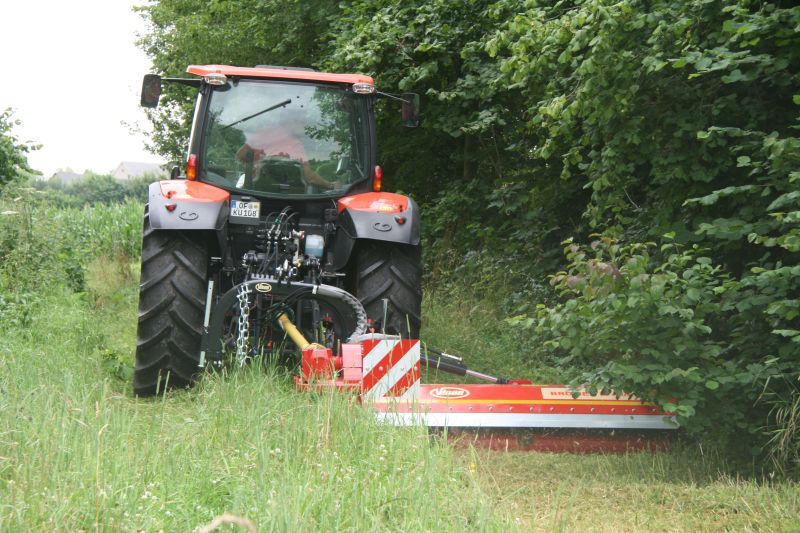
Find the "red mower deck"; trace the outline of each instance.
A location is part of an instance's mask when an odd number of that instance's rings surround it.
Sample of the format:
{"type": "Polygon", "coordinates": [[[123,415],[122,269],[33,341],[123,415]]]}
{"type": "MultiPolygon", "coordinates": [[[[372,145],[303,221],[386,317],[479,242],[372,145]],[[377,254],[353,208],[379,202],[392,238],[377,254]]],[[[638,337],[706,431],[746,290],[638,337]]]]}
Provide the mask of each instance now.
{"type": "Polygon", "coordinates": [[[461,436],[463,441],[494,449],[587,452],[616,452],[663,448],[666,442],[663,433],[678,429],[674,416],[663,412],[655,406],[626,395],[591,395],[584,391],[577,394],[564,385],[536,385],[527,383],[491,384],[421,384],[420,369],[420,342],[369,334],[361,342],[342,345],[342,357],[332,358],[329,350],[309,348],[303,351],[303,375],[297,378],[298,388],[308,388],[310,379],[316,388],[332,387],[357,391],[362,402],[375,410],[378,421],[399,426],[419,425],[446,430],[450,436],[461,436]]]}
{"type": "Polygon", "coordinates": [[[626,396],[618,398],[612,395],[592,396],[584,392],[574,399],[570,388],[556,385],[488,384],[454,385],[425,384],[420,386],[416,398],[410,399],[384,396],[372,402],[381,420],[398,425],[422,424],[431,427],[512,428],[581,428],[604,429],[671,429],[676,427],[668,421],[668,417],[656,407],[626,396]]]}

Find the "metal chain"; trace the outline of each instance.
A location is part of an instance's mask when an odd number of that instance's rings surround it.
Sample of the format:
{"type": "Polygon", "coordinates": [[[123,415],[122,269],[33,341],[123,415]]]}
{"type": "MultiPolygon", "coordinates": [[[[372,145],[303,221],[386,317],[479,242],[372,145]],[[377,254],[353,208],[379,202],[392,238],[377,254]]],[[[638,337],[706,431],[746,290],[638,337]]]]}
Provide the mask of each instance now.
{"type": "Polygon", "coordinates": [[[243,366],[248,354],[249,328],[249,310],[250,312],[249,296],[252,292],[246,284],[242,284],[239,288],[237,295],[239,303],[238,332],[236,343],[236,359],[239,366],[243,366]]]}

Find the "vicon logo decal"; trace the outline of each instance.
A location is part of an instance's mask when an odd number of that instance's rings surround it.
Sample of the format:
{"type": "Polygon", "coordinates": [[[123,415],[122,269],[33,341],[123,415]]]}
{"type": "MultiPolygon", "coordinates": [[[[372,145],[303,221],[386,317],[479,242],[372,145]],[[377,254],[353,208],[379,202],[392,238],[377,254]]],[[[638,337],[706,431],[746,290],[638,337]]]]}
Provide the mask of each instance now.
{"type": "Polygon", "coordinates": [[[272,291],[272,287],[269,283],[261,282],[255,285],[255,287],[256,291],[263,293],[269,293],[272,291]]]}
{"type": "Polygon", "coordinates": [[[449,386],[443,386],[431,390],[430,395],[436,398],[443,399],[456,399],[468,397],[470,393],[468,390],[462,388],[449,386]]]}

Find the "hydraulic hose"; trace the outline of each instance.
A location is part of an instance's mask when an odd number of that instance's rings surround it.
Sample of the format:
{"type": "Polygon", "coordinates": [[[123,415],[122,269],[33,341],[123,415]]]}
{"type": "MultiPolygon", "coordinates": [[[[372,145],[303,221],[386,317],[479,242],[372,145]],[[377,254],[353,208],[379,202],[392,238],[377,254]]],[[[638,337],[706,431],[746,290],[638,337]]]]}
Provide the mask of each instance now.
{"type": "Polygon", "coordinates": [[[232,287],[220,298],[212,310],[209,325],[203,328],[201,349],[208,354],[208,360],[221,361],[223,356],[223,347],[221,341],[226,320],[226,314],[237,300],[237,292],[240,286],[246,285],[252,293],[270,294],[289,305],[303,299],[315,299],[329,306],[341,317],[350,317],[355,323],[353,329],[347,336],[348,342],[364,334],[367,329],[367,317],[363,305],[355,296],[339,288],[327,285],[316,285],[300,282],[282,283],[269,277],[247,281],[232,287]]]}
{"type": "Polygon", "coordinates": [[[323,297],[322,300],[330,304],[334,301],[339,301],[348,306],[356,322],[356,326],[354,330],[348,338],[348,342],[352,342],[353,339],[365,333],[368,325],[366,312],[360,301],[353,295],[339,288],[327,285],[317,285],[316,294],[323,297]]]}
{"type": "Polygon", "coordinates": [[[456,375],[467,376],[490,382],[490,383],[505,384],[509,383],[509,379],[505,378],[492,376],[487,374],[470,369],[459,362],[446,360],[441,357],[431,358],[421,354],[420,360],[428,368],[440,370],[456,375]]]}

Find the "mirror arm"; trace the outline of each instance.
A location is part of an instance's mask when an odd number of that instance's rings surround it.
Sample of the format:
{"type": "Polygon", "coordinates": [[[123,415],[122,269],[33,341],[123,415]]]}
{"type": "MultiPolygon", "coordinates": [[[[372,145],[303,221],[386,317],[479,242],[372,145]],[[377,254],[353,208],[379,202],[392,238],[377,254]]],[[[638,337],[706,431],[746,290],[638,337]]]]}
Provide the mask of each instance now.
{"type": "Polygon", "coordinates": [[[162,82],[176,83],[189,86],[198,88],[201,87],[203,80],[199,78],[162,78],[162,82]]]}
{"type": "Polygon", "coordinates": [[[411,104],[412,102],[396,95],[379,91],[376,91],[376,94],[380,95],[380,96],[393,99],[404,103],[411,104]]]}

